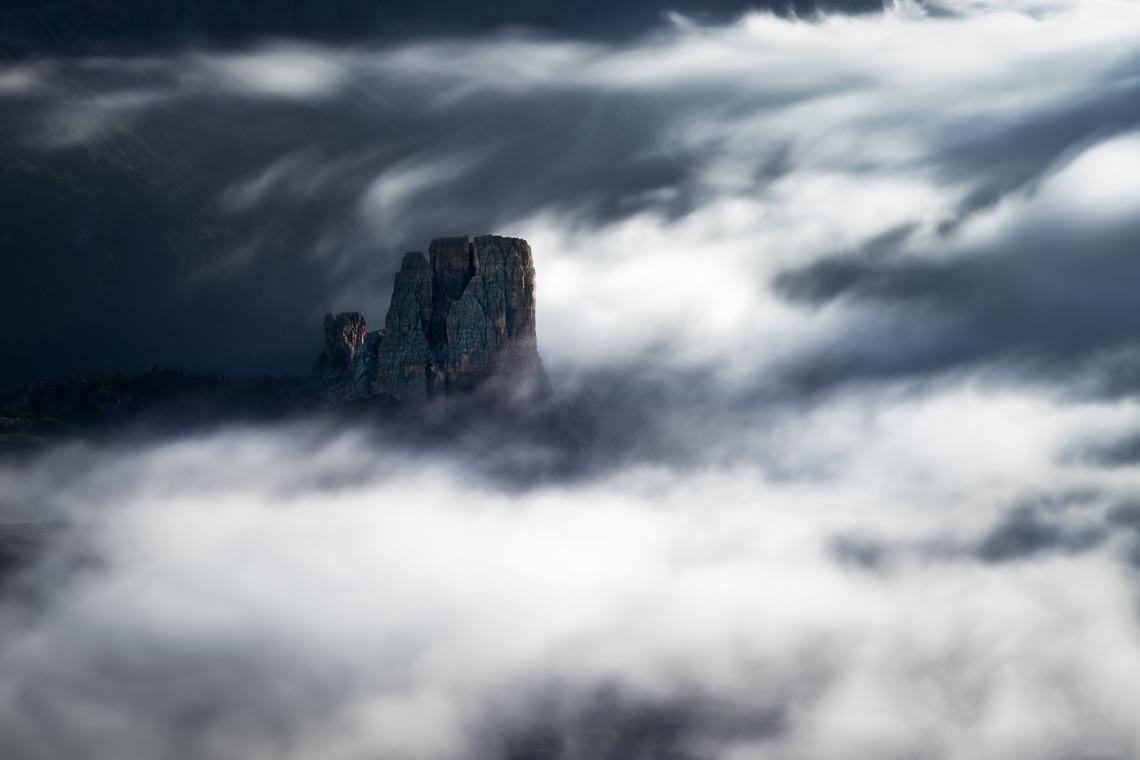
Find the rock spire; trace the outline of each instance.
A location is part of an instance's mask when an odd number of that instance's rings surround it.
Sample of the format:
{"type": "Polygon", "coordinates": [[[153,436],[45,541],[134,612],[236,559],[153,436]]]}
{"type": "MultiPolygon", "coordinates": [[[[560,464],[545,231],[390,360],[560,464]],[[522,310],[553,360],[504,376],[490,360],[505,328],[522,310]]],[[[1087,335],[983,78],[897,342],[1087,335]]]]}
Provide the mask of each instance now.
{"type": "Polygon", "coordinates": [[[314,369],[332,400],[347,401],[377,396],[389,396],[412,403],[481,392],[514,398],[537,399],[548,393],[548,382],[537,350],[534,264],[530,245],[523,239],[489,236],[441,238],[431,241],[428,258],[418,251],[406,254],[396,278],[383,329],[368,333],[362,313],[350,312],[324,318],[325,345],[314,369]]]}

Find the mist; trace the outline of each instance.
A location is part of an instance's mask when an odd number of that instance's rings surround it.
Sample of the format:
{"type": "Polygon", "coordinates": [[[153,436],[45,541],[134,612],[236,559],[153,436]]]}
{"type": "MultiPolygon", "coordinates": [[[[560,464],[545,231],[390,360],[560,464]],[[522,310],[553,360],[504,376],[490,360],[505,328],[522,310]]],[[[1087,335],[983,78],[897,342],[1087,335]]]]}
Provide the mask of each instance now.
{"type": "Polygon", "coordinates": [[[69,537],[20,576],[2,614],[0,725],[6,756],[307,757],[977,757],[1130,757],[1138,747],[1133,715],[1140,663],[1136,639],[1137,476],[1071,457],[1073,442],[1099,440],[1140,419],[1136,405],[1057,406],[1040,398],[983,394],[968,386],[915,398],[850,398],[760,429],[726,431],[745,452],[693,467],[644,462],[590,478],[516,487],[471,453],[484,445],[476,439],[423,456],[358,429],[241,428],[144,447],[63,447],[29,467],[0,469],[6,510],[19,504],[67,523],[69,537]]]}
{"type": "Polygon", "coordinates": [[[57,55],[40,52],[0,65],[1,280],[0,385],[14,385],[73,371],[132,371],[156,364],[242,376],[307,372],[320,346],[320,315],[350,308],[380,327],[401,255],[443,235],[490,233],[525,237],[535,253],[538,343],[554,392],[542,410],[476,409],[381,419],[335,416],[79,436],[0,462],[0,524],[49,526],[29,561],[0,574],[0,754],[6,759],[451,758],[455,760],[1051,759],[1140,757],[1140,474],[1140,324],[1134,298],[1140,191],[1140,7],[1120,0],[898,1],[879,14],[657,16],[614,35],[457,26],[421,35],[358,39],[241,38],[240,44],[57,55]]]}

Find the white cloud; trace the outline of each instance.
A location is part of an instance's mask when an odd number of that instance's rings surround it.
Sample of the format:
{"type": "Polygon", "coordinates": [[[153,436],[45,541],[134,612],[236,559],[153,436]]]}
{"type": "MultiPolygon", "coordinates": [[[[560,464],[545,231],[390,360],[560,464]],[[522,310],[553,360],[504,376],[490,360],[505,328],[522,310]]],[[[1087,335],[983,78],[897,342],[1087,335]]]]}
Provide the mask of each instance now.
{"type": "MultiPolygon", "coordinates": [[[[430,461],[357,435],[299,428],[225,433],[140,449],[62,453],[23,470],[0,470],[0,483],[29,484],[40,473],[39,503],[63,505],[106,562],[59,586],[51,605],[29,620],[8,608],[0,618],[7,643],[0,657],[0,733],[16,758],[84,744],[90,757],[109,757],[188,730],[190,756],[357,758],[376,753],[411,758],[495,756],[506,733],[553,719],[573,747],[598,688],[614,687],[635,703],[679,705],[683,729],[672,741],[701,743],[716,757],[826,756],[1069,757],[1085,745],[1126,757],[1137,739],[1129,706],[1139,697],[1140,651],[1134,638],[1134,582],[1122,569],[1115,544],[989,565],[968,549],[1027,495],[1109,485],[1055,456],[1069,441],[1140,420],[1136,406],[1059,406],[1023,395],[997,399],[965,386],[926,398],[855,397],[762,427],[734,426],[721,432],[743,443],[739,456],[698,472],[640,466],[576,483],[542,485],[522,492],[504,491],[443,449],[430,461]],[[904,552],[883,571],[852,568],[829,553],[836,536],[873,535],[904,552]],[[828,461],[831,475],[770,479],[762,464],[774,456],[828,461]],[[905,553],[929,543],[964,547],[947,556],[905,553]],[[551,715],[535,696],[550,687],[565,706],[551,715]],[[782,716],[774,735],[749,735],[774,713],[782,716]],[[224,714],[194,722],[196,705],[218,705],[224,714]],[[746,730],[722,731],[720,721],[731,716],[746,730]]],[[[1110,490],[1132,493],[1140,482],[1128,474],[1110,490]]],[[[1085,509],[1097,516],[1111,496],[1099,493],[1085,509]]]]}
{"type": "Polygon", "coordinates": [[[208,88],[219,87],[248,95],[295,98],[332,95],[343,81],[347,72],[343,64],[327,50],[312,50],[287,46],[276,46],[250,53],[237,53],[221,55],[196,55],[195,59],[202,72],[211,78],[199,84],[208,88]]]}
{"type": "Polygon", "coordinates": [[[35,68],[27,65],[23,66],[14,66],[0,70],[0,96],[6,96],[19,95],[34,92],[41,86],[41,78],[35,68]]]}
{"type": "Polygon", "coordinates": [[[1080,152],[1044,183],[1039,194],[1044,213],[1069,216],[1101,223],[1135,216],[1138,210],[1140,193],[1140,133],[1132,133],[1097,143],[1080,152]]]}

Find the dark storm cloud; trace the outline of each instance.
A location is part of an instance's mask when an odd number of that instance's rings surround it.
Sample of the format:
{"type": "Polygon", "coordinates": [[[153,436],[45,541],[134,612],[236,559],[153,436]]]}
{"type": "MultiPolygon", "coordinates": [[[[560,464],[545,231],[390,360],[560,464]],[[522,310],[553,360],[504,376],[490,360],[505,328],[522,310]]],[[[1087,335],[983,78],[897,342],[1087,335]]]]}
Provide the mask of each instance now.
{"type": "MultiPolygon", "coordinates": [[[[403,254],[440,235],[490,232],[539,234],[540,254],[540,337],[558,367],[617,372],[644,361],[748,372],[795,387],[927,374],[990,360],[1063,362],[1127,344],[1135,320],[1111,318],[1131,268],[1124,253],[1131,227],[1073,214],[1071,230],[1010,233],[982,252],[960,239],[969,226],[1033,191],[1060,163],[1136,126],[1135,47],[1099,28],[1088,44],[1061,45],[1065,8],[1045,12],[1026,4],[1039,30],[1002,49],[986,42],[1021,28],[1017,13],[925,19],[913,4],[882,17],[792,24],[759,14],[722,28],[685,23],[619,43],[503,36],[353,50],[282,45],[134,57],[36,58],[5,68],[0,86],[8,110],[0,140],[0,191],[6,214],[2,276],[19,283],[0,308],[4,384],[80,370],[136,370],[155,364],[239,374],[306,371],[319,341],[319,317],[328,310],[361,309],[375,326],[383,317],[393,269],[403,254]],[[736,316],[687,307],[667,317],[654,292],[672,290],[681,304],[709,289],[684,268],[682,250],[699,251],[709,280],[736,278],[719,305],[739,303],[736,316]],[[812,326],[802,304],[875,303],[830,337],[812,326]],[[1070,281],[1081,268],[1060,250],[1079,239],[1101,269],[1055,303],[1049,289],[1070,281]],[[754,335],[780,309],[760,284],[786,270],[775,282],[799,312],[754,335]],[[604,272],[652,285],[619,295],[604,279],[586,288],[585,272],[604,272]],[[929,261],[901,256],[931,248],[964,252],[961,260],[929,261]],[[926,54],[944,35],[967,47],[950,59],[926,54]],[[789,344],[749,360],[739,346],[789,344]],[[829,258],[839,239],[863,254],[829,258]],[[587,320],[570,306],[594,298],[587,320]],[[891,47],[881,44],[880,24],[894,34],[891,47]],[[711,344],[708,334],[735,319],[711,344]],[[705,244],[732,235],[732,245],[705,244]]],[[[1116,364],[1112,383],[1127,392],[1129,368],[1116,364]]]]}
{"type": "Polygon", "coordinates": [[[1085,392],[1111,393],[1132,392],[1127,381],[1140,335],[1140,315],[1134,307],[1136,282],[1140,281],[1140,258],[1136,256],[1140,224],[1130,219],[1110,220],[1093,225],[1071,218],[1041,218],[984,249],[964,251],[952,256],[912,256],[857,253],[826,258],[781,274],[775,281],[776,290],[793,301],[815,305],[843,302],[885,310],[894,317],[883,327],[837,348],[830,356],[819,356],[796,371],[806,384],[823,386],[852,379],[903,378],[990,365],[1011,369],[1034,379],[1073,382],[1085,392]],[[905,337],[892,343],[887,334],[905,337]]]}
{"type": "Polygon", "coordinates": [[[1133,503],[1115,504],[1110,497],[1089,490],[1048,497],[1027,498],[1007,507],[993,505],[1000,517],[977,536],[968,540],[943,536],[903,541],[878,536],[854,533],[835,536],[828,543],[828,551],[837,562],[866,572],[879,573],[898,573],[906,562],[982,563],[988,565],[1038,561],[1054,557],[1073,557],[1098,550],[1114,539],[1123,544],[1125,560],[1130,561],[1137,537],[1136,511],[1133,503]]]}
{"type": "Polygon", "coordinates": [[[328,97],[265,100],[208,92],[164,99],[178,85],[162,65],[153,72],[83,71],[64,66],[46,96],[25,101],[5,142],[3,200],[6,216],[4,278],[24,284],[4,301],[4,383],[83,369],[135,369],[154,363],[241,373],[305,369],[319,343],[319,316],[328,309],[362,309],[374,325],[383,319],[391,277],[404,251],[424,248],[433,236],[491,231],[515,214],[558,208],[589,224],[600,224],[657,206],[680,215],[698,201],[693,179],[698,161],[684,150],[654,151],[655,135],[668,128],[668,114],[650,98],[569,91],[536,98],[498,93],[452,105],[427,103],[437,96],[428,85],[405,81],[375,89],[359,74],[347,93],[328,97]],[[137,113],[100,112],[99,90],[158,93],[156,104],[137,113]],[[95,101],[95,114],[73,113],[50,129],[44,126],[52,107],[73,84],[95,101]],[[26,145],[29,138],[52,142],[60,129],[88,130],[75,146],[42,152],[26,145]],[[374,182],[395,182],[392,199],[378,186],[374,207],[362,207],[374,182]],[[661,189],[677,189],[676,197],[662,202],[653,196],[661,189]]]}
{"type": "MultiPolygon", "coordinates": [[[[9,279],[24,283],[4,304],[5,383],[85,370],[138,369],[152,364],[240,373],[305,371],[319,338],[317,326],[325,310],[360,309],[375,324],[382,320],[393,270],[406,250],[423,249],[433,236],[497,230],[510,220],[548,211],[586,229],[651,212],[681,218],[711,197],[700,176],[716,146],[694,146],[672,138],[674,110],[722,95],[693,84],[675,94],[601,89],[595,84],[541,85],[537,91],[489,82],[486,94],[465,95],[462,73],[419,73],[397,56],[389,63],[327,51],[285,49],[226,57],[42,63],[14,70],[13,119],[4,137],[3,202],[9,211],[4,268],[9,279]],[[37,314],[32,331],[19,326],[29,314],[37,314]],[[36,83],[20,90],[22,75],[36,83]]],[[[843,85],[782,94],[761,107],[784,107],[843,85]]],[[[615,53],[611,49],[569,46],[570,61],[615,53]]],[[[517,54],[544,53],[544,46],[521,43],[517,54]]],[[[446,45],[422,51],[446,63],[446,45]]],[[[769,180],[787,170],[768,166],[769,180]]]]}
{"type": "Polygon", "coordinates": [[[1109,468],[1130,467],[1140,464],[1140,435],[1134,434],[1120,438],[1109,443],[1092,446],[1077,454],[1078,457],[1109,468]]]}
{"type": "Polygon", "coordinates": [[[760,742],[777,739],[787,723],[787,705],[765,706],[751,710],[730,702],[725,703],[713,696],[689,695],[685,698],[657,702],[623,694],[614,686],[602,686],[590,693],[565,695],[552,688],[549,694],[537,696],[532,703],[535,709],[525,716],[526,724],[516,727],[509,724],[494,727],[507,735],[496,742],[502,746],[499,760],[542,760],[546,758],[597,758],[601,760],[622,760],[633,757],[652,757],[667,760],[687,760],[706,757],[710,747],[722,746],[728,740],[760,742]]]}
{"type": "Polygon", "coordinates": [[[1062,521],[1050,519],[1031,509],[1018,509],[1009,514],[976,544],[955,544],[941,539],[908,544],[892,543],[871,537],[850,535],[838,536],[829,542],[828,549],[838,563],[869,573],[899,572],[900,562],[923,562],[960,563],[975,559],[988,564],[1020,562],[1056,556],[1075,555],[1101,547],[1110,535],[1100,525],[1072,527],[1062,521]]]}
{"type": "Polygon", "coordinates": [[[948,126],[947,143],[942,161],[946,179],[977,181],[978,189],[964,201],[960,214],[947,221],[947,231],[976,212],[991,208],[1003,197],[1037,181],[1069,153],[1140,127],[1140,86],[1134,82],[1140,63],[1135,53],[1129,53],[1109,62],[1101,78],[1102,90],[1077,94],[1071,98],[1004,119],[993,115],[986,119],[972,119],[948,126]]]}
{"type": "Polygon", "coordinates": [[[768,8],[781,13],[806,15],[823,11],[870,12],[883,10],[882,0],[764,0],[755,3],[738,0],[635,0],[618,3],[595,0],[533,2],[518,0],[478,3],[431,0],[422,3],[405,0],[279,0],[269,5],[252,0],[193,0],[184,3],[159,0],[122,0],[111,5],[93,0],[14,0],[0,10],[0,54],[12,55],[147,51],[177,43],[237,44],[268,36],[310,40],[361,41],[437,35],[441,33],[476,34],[514,25],[563,34],[611,38],[636,33],[657,22],[665,12],[682,12],[707,20],[723,21],[750,10],[768,8]]]}
{"type": "Polygon", "coordinates": [[[1070,526],[1039,509],[1028,507],[1021,507],[1010,513],[986,535],[977,548],[977,556],[985,562],[1004,562],[1021,560],[1050,552],[1071,554],[1089,550],[1099,546],[1107,537],[1099,526],[1070,526]]]}

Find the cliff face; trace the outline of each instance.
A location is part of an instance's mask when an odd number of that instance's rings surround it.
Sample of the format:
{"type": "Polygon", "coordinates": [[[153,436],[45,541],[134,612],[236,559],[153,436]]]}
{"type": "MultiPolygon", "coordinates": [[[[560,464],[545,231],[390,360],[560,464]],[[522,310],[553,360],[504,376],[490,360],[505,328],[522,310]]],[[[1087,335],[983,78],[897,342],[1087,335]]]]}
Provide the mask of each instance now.
{"type": "Polygon", "coordinates": [[[531,250],[525,240],[495,236],[440,238],[431,242],[428,259],[420,252],[407,253],[395,280],[391,302],[383,330],[367,333],[363,315],[353,312],[325,316],[325,347],[315,366],[327,395],[339,401],[386,395],[413,403],[482,391],[534,399],[546,394],[549,386],[538,354],[535,327],[535,272],[531,250]]]}

